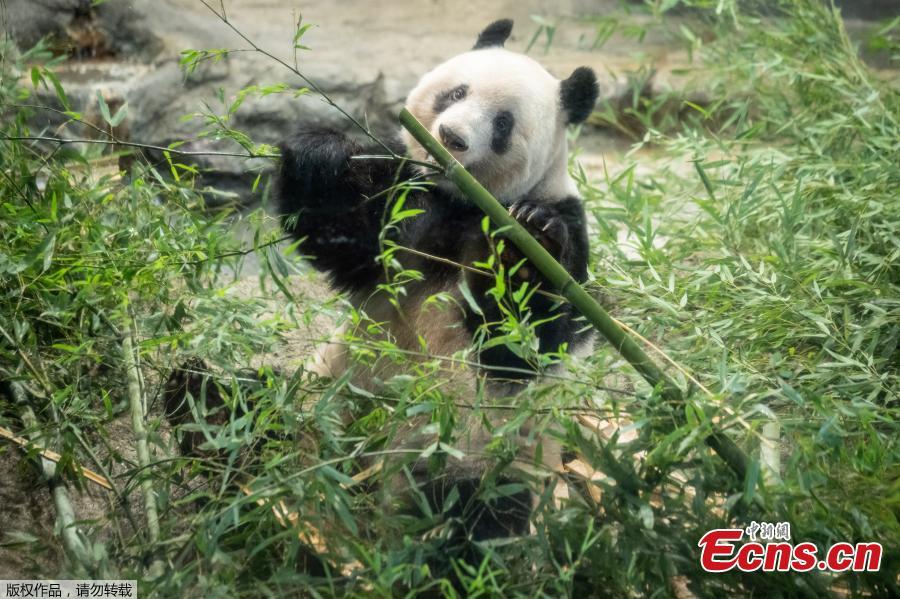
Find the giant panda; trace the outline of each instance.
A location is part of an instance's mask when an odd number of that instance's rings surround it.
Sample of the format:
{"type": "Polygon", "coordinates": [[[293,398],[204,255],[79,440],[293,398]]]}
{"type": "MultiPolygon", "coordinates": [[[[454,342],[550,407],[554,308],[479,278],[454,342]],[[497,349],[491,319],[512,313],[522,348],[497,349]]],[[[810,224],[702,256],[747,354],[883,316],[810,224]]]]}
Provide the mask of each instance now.
{"type": "MultiPolygon", "coordinates": [[[[284,229],[298,240],[301,253],[362,313],[381,326],[380,334],[403,351],[431,356],[465,356],[463,369],[451,367],[454,392],[475,393],[472,383],[493,397],[513,395],[547,368],[520,351],[488,341],[501,332],[502,311],[492,290],[495,280],[472,271],[472,266],[494,257],[509,279],[509,290],[526,285],[553,292],[535,269],[524,263],[511,245],[497,256],[498,239],[483,228],[484,214],[452,185],[425,166],[430,156],[405,130],[388,144],[396,155],[408,155],[411,162],[384,160],[385,148],[375,143],[360,143],[335,130],[304,127],[280,144],[281,156],[275,188],[278,209],[284,229]],[[403,293],[392,297],[381,291],[389,272],[379,259],[386,239],[412,251],[393,254],[403,267],[422,274],[406,282],[403,293]],[[383,231],[398,182],[417,181],[406,193],[404,208],[422,211],[383,231]],[[453,300],[445,302],[428,301],[438,293],[453,300]]],[[[532,58],[503,48],[512,30],[512,20],[499,20],[483,29],[472,49],[447,60],[424,75],[406,98],[407,109],[528,229],[580,284],[588,277],[588,234],[584,207],[568,171],[567,126],[583,122],[593,109],[599,90],[593,70],[582,66],[560,81],[532,58]]],[[[590,348],[591,336],[572,306],[537,292],[527,301],[528,320],[536,324],[537,348],[543,355],[565,349],[571,354],[590,348]]],[[[339,338],[322,349],[313,368],[318,374],[338,377],[354,365],[345,344],[339,338]]],[[[528,511],[510,509],[504,518],[483,517],[475,536],[481,538],[520,533],[527,527],[528,511]]],[[[473,460],[460,463],[439,485],[443,490],[456,483],[462,494],[476,492],[484,462],[473,460]]],[[[390,361],[353,371],[356,385],[369,389],[396,373],[390,361]]],[[[471,448],[484,440],[470,439],[461,446],[471,448]]]]}

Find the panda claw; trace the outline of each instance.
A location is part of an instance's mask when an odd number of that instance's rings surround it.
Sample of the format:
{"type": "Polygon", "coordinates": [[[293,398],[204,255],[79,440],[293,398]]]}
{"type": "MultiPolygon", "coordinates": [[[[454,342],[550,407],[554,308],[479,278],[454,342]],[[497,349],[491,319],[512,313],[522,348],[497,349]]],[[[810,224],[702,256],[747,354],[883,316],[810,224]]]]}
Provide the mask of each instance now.
{"type": "Polygon", "coordinates": [[[522,220],[528,211],[529,207],[526,202],[519,202],[510,207],[510,214],[517,220],[522,220]]]}
{"type": "Polygon", "coordinates": [[[547,221],[541,230],[557,245],[561,248],[565,246],[568,238],[568,232],[564,221],[558,217],[553,217],[547,221]]]}
{"type": "Polygon", "coordinates": [[[557,214],[553,207],[537,202],[526,200],[522,200],[513,204],[508,210],[510,215],[523,225],[530,229],[540,243],[554,255],[559,255],[566,246],[568,234],[565,221],[557,214]]]}

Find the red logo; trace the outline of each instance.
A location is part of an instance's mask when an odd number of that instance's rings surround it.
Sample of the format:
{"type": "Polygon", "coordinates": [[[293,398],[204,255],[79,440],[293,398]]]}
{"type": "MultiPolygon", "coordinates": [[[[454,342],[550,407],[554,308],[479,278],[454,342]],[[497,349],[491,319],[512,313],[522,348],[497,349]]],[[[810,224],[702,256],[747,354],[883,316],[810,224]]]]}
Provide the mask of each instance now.
{"type": "Polygon", "coordinates": [[[794,543],[782,541],[760,542],[751,537],[749,541],[739,544],[744,537],[745,531],[741,529],[714,529],[703,535],[698,544],[701,549],[700,564],[706,571],[716,573],[727,572],[735,568],[745,572],[785,572],[789,571],[806,572],[815,569],[839,572],[850,570],[859,572],[880,570],[883,549],[881,543],[873,542],[852,544],[845,542],[836,543],[829,548],[822,559],[818,559],[818,548],[811,542],[794,543]]]}

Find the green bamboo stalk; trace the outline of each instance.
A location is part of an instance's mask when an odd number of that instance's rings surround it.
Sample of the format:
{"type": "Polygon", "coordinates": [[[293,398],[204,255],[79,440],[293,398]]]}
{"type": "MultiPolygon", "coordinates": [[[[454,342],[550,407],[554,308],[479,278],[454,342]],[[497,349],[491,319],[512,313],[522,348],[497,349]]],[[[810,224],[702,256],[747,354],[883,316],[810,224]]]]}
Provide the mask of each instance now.
{"type": "MultiPolygon", "coordinates": [[[[127,385],[132,421],[132,425],[136,439],[136,446],[138,462],[142,472],[147,473],[150,462],[150,456],[146,428],[144,423],[145,413],[145,404],[141,390],[140,375],[135,355],[129,326],[122,339],[122,352],[126,371],[127,385]]],[[[144,501],[144,508],[150,542],[154,545],[158,542],[160,534],[159,520],[156,495],[150,478],[145,476],[140,485],[144,501]]],[[[155,558],[150,566],[150,573],[153,579],[163,574],[163,564],[159,558],[155,558]]]]}
{"type": "MultiPolygon", "coordinates": [[[[444,176],[458,187],[462,193],[486,213],[494,224],[504,229],[504,234],[548,280],[642,376],[649,384],[658,389],[663,397],[671,405],[679,409],[684,403],[684,397],[680,389],[650,358],[643,350],[572,277],[547,250],[528,233],[508,212],[430,133],[405,107],[400,114],[399,119],[404,128],[415,138],[443,169],[444,176]]],[[[720,432],[714,432],[704,440],[714,450],[742,480],[746,477],[748,458],[732,440],[720,432]]]]}

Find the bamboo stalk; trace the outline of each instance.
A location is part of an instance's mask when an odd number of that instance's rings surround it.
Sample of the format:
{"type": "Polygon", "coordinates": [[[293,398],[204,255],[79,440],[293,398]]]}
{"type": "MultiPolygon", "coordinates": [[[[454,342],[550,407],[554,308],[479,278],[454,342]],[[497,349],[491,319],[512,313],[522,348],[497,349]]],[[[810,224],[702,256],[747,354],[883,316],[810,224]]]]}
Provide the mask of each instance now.
{"type": "MultiPolygon", "coordinates": [[[[127,388],[131,412],[132,424],[136,440],[136,446],[139,468],[146,473],[150,463],[150,456],[146,430],[144,422],[145,414],[145,407],[140,382],[140,374],[135,357],[131,333],[127,332],[123,335],[122,348],[127,380],[127,388]]],[[[148,533],[151,544],[155,545],[159,541],[160,532],[156,498],[151,479],[146,475],[140,484],[143,496],[148,533]]],[[[150,565],[150,575],[155,578],[163,574],[163,563],[156,557],[150,565]]]]}
{"type": "Polygon", "coordinates": [[[763,424],[762,433],[762,440],[760,446],[760,462],[763,469],[763,476],[766,483],[772,485],[781,483],[781,460],[780,453],[781,445],[780,441],[781,433],[781,429],[780,424],[776,421],[763,424]]]}
{"type": "MultiPolygon", "coordinates": [[[[84,572],[93,573],[95,568],[89,541],[83,535],[77,524],[77,518],[64,483],[56,473],[56,462],[41,455],[38,459],[38,464],[50,490],[57,517],[59,529],[65,551],[74,564],[84,572]]],[[[18,383],[11,380],[8,384],[13,401],[20,410],[19,415],[26,429],[36,431],[30,435],[35,445],[43,445],[37,419],[29,403],[27,395],[18,383]]]]}
{"type": "MultiPolygon", "coordinates": [[[[504,229],[504,234],[548,280],[641,375],[649,384],[658,389],[665,400],[673,407],[680,408],[684,403],[684,397],[680,389],[650,358],[641,348],[538,242],[508,212],[430,133],[405,107],[400,113],[399,119],[404,128],[415,138],[443,169],[444,176],[456,185],[463,194],[485,212],[496,226],[504,229]]],[[[708,446],[713,449],[742,480],[746,477],[748,458],[733,441],[722,433],[715,431],[704,439],[708,446]]]]}

